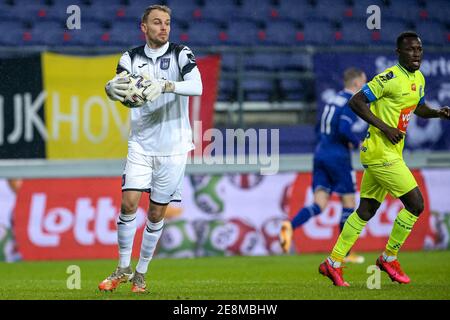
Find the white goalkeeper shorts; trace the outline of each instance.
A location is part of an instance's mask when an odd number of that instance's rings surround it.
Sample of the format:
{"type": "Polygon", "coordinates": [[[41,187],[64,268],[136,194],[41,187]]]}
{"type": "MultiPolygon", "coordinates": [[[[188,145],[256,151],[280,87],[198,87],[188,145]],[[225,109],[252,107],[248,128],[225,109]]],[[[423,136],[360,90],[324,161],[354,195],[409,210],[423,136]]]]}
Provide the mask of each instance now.
{"type": "Polygon", "coordinates": [[[181,201],[181,194],[183,181],[187,159],[187,154],[167,156],[150,156],[142,154],[129,150],[125,167],[122,177],[122,191],[132,190],[137,191],[150,192],[150,200],[155,203],[164,205],[174,201],[178,202],[181,201]]]}

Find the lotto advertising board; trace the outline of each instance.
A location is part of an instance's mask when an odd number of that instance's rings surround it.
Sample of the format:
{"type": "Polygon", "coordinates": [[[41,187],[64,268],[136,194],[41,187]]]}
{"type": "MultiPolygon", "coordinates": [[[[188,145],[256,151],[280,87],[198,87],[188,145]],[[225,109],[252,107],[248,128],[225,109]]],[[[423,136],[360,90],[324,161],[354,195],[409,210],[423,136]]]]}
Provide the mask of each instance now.
{"type": "MultiPolygon", "coordinates": [[[[45,52],[44,53],[20,58],[0,58],[0,73],[10,75],[11,81],[0,82],[0,159],[120,159],[126,157],[130,120],[130,110],[119,103],[108,99],[103,87],[114,75],[120,55],[106,55],[91,57],[72,56],[45,52]]],[[[212,127],[214,105],[216,100],[221,57],[214,55],[197,58],[197,64],[202,76],[204,88],[202,97],[190,97],[190,112],[191,122],[201,121],[202,126],[195,131],[195,141],[201,142],[203,132],[212,127]]],[[[196,145],[200,151],[202,146],[196,145]]]]}
{"type": "MultiPolygon", "coordinates": [[[[284,173],[271,176],[245,174],[205,176],[187,176],[184,181],[183,200],[180,205],[170,205],[166,219],[165,228],[157,250],[157,257],[189,257],[219,255],[261,255],[282,254],[277,238],[281,220],[295,214],[301,206],[312,203],[311,173],[284,173]]],[[[120,208],[120,177],[114,178],[55,179],[25,180],[14,197],[15,205],[9,204],[9,219],[14,221],[9,232],[11,240],[15,241],[16,254],[25,260],[43,260],[109,258],[117,257],[116,219],[120,208]]],[[[440,249],[449,247],[449,232],[450,200],[445,195],[449,193],[450,170],[415,170],[414,174],[422,191],[425,201],[425,210],[404,246],[404,250],[440,249]]],[[[294,233],[294,251],[299,254],[311,252],[330,252],[338,235],[341,206],[337,197],[333,196],[327,209],[321,214],[311,219],[294,233]]],[[[372,220],[368,223],[355,247],[358,252],[371,251],[381,251],[384,247],[396,216],[402,206],[399,200],[388,197],[372,220]]],[[[139,206],[137,220],[138,228],[134,244],[133,256],[137,258],[145,222],[149,196],[144,193],[139,206]]],[[[5,193],[7,186],[4,182],[1,193],[5,193]]],[[[362,175],[359,171],[357,178],[359,183],[362,175]]]]}

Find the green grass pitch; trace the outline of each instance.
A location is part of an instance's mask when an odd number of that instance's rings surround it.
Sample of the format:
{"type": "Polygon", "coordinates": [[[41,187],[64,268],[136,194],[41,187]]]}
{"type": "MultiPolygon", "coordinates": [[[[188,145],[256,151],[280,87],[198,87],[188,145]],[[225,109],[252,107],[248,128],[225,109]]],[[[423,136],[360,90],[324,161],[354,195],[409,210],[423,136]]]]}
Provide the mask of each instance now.
{"type": "Polygon", "coordinates": [[[381,273],[380,289],[368,289],[366,283],[371,274],[367,273],[367,268],[375,262],[377,253],[365,253],[366,262],[361,265],[349,265],[344,271],[345,278],[350,284],[351,288],[339,288],[332,286],[330,281],[318,273],[318,266],[326,254],[311,254],[284,256],[258,257],[216,257],[189,259],[155,259],[151,262],[147,279],[149,294],[134,294],[130,292],[131,284],[124,284],[113,292],[99,292],[96,285],[116,267],[116,260],[90,260],[68,261],[0,263],[0,299],[27,299],[52,300],[75,299],[104,300],[116,299],[187,300],[250,300],[275,299],[279,300],[322,299],[443,299],[450,300],[450,251],[437,251],[433,252],[401,252],[400,259],[402,266],[411,279],[411,284],[405,285],[391,282],[385,272],[381,273]],[[67,280],[69,276],[66,269],[72,264],[80,267],[81,289],[67,289],[67,280]]]}

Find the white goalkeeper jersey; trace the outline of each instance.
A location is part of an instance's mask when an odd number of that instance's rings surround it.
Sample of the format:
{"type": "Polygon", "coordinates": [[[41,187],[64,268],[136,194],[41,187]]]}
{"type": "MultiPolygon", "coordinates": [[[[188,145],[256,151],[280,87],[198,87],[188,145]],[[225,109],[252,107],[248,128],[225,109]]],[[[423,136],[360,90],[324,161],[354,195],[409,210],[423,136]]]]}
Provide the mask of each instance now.
{"type": "Polygon", "coordinates": [[[128,144],[129,150],[152,156],[166,156],[184,154],[195,148],[192,139],[192,132],[189,120],[189,96],[201,95],[202,91],[201,77],[192,52],[189,47],[168,42],[159,49],[153,50],[147,45],[134,48],[124,53],[120,59],[116,72],[118,74],[125,70],[130,73],[145,74],[151,79],[166,79],[174,82],[175,86],[174,93],[163,93],[153,102],[149,102],[141,107],[131,109],[131,129],[128,144]]]}

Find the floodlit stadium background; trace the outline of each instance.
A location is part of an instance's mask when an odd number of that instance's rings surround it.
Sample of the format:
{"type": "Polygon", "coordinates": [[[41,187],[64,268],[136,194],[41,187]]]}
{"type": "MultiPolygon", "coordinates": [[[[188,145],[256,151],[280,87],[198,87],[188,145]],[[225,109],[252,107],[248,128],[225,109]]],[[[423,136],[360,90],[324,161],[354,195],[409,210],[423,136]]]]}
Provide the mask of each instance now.
{"type": "MultiPolygon", "coordinates": [[[[311,183],[312,154],[316,141],[315,125],[324,105],[342,86],[341,76],[345,68],[353,66],[363,69],[370,78],[396,62],[395,39],[403,30],[415,30],[420,34],[425,52],[421,70],[427,79],[426,98],[428,103],[437,106],[450,104],[450,6],[448,1],[313,0],[309,1],[267,0],[166,0],[172,10],[171,41],[186,44],[193,49],[203,76],[204,95],[191,100],[191,118],[202,125],[194,130],[197,148],[195,161],[187,167],[182,206],[172,206],[157,255],[161,257],[184,257],[214,255],[258,255],[281,254],[277,238],[280,221],[312,201],[311,183]],[[203,133],[213,127],[226,138],[226,129],[244,129],[247,138],[238,137],[227,155],[232,163],[207,165],[201,161],[202,152],[209,142],[203,133]],[[246,153],[261,142],[267,146],[278,174],[261,175],[261,168],[270,163],[234,157],[243,146],[246,153]],[[381,29],[369,30],[367,7],[377,5],[381,11],[381,29]]],[[[134,0],[50,1],[0,0],[0,260],[24,260],[116,258],[115,220],[120,206],[120,179],[127,150],[128,110],[121,105],[108,100],[102,87],[113,76],[120,53],[127,49],[145,43],[139,29],[139,18],[148,3],[134,0]],[[69,5],[77,5],[81,12],[80,29],[68,30],[67,24],[76,10],[67,12],[69,5]],[[7,180],[19,183],[14,190],[7,180]]],[[[450,222],[450,123],[437,120],[423,120],[413,116],[406,141],[405,159],[413,170],[425,197],[426,207],[424,214],[405,246],[405,250],[448,248],[450,222]]],[[[295,234],[295,252],[328,252],[338,234],[340,203],[334,196],[330,205],[324,213],[310,221],[295,234]]],[[[369,224],[356,247],[357,251],[377,251],[382,250],[401,203],[389,197],[369,224]]],[[[139,227],[143,228],[148,199],[144,199],[139,210],[139,227]]],[[[137,256],[141,232],[137,231],[134,251],[137,256]]],[[[354,167],[360,170],[358,155],[354,154],[354,167]]],[[[362,121],[358,129],[363,138],[365,127],[362,121]]]]}

